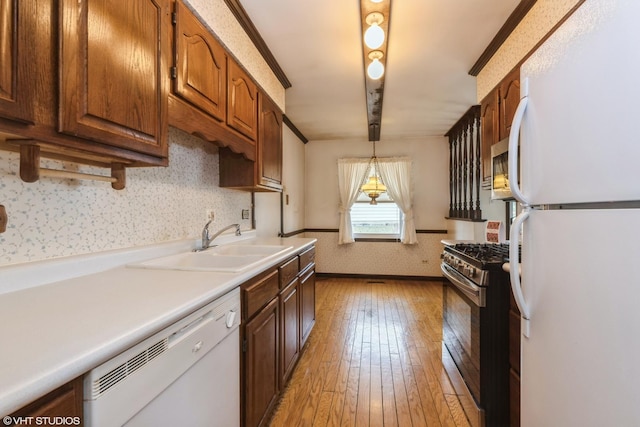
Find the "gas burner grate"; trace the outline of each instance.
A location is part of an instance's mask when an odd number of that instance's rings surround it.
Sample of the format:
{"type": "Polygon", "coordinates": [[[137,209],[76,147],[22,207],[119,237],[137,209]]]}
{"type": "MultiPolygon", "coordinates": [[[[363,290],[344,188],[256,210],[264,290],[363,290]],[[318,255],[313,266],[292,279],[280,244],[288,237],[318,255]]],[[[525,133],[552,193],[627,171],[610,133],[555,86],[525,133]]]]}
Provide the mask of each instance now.
{"type": "Polygon", "coordinates": [[[453,251],[456,252],[461,253],[472,259],[482,263],[489,264],[497,263],[501,264],[509,261],[509,244],[477,243],[479,244],[469,243],[457,244],[452,247],[453,251]]]}

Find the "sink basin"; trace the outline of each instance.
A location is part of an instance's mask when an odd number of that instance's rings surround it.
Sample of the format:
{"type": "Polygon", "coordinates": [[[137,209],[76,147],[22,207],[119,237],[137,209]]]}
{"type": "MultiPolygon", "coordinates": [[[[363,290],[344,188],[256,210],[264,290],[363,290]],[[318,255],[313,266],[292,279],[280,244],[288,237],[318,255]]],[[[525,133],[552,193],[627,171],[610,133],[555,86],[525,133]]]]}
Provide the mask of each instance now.
{"type": "Polygon", "coordinates": [[[211,253],[219,255],[232,256],[250,256],[254,255],[265,256],[269,256],[281,253],[291,248],[293,246],[271,245],[232,245],[230,244],[221,246],[213,247],[203,252],[207,253],[211,253]]]}
{"type": "Polygon", "coordinates": [[[127,265],[128,267],[177,270],[221,272],[237,273],[248,269],[291,248],[293,246],[273,245],[225,245],[198,252],[186,252],[127,265]]]}

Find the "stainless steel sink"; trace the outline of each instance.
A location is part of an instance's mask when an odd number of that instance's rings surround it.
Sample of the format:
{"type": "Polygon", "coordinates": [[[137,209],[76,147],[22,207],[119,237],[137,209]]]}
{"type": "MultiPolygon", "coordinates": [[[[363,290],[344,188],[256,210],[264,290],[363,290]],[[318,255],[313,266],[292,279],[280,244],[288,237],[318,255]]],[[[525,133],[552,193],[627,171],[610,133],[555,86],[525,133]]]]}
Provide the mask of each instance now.
{"type": "Polygon", "coordinates": [[[224,245],[197,252],[187,252],[154,259],[138,263],[129,264],[128,267],[156,269],[221,272],[230,272],[234,273],[246,270],[268,259],[276,256],[292,248],[292,246],[276,245],[224,245]]]}

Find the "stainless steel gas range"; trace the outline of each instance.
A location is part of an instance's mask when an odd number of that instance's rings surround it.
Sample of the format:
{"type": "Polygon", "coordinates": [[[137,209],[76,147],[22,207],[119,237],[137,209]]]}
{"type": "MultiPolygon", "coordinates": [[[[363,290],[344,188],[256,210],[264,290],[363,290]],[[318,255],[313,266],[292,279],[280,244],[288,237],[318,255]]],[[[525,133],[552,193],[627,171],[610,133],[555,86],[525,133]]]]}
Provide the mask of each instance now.
{"type": "Polygon", "coordinates": [[[502,269],[502,264],[508,261],[508,244],[475,244],[465,243],[445,247],[442,257],[441,269],[446,279],[443,288],[443,362],[469,420],[472,426],[505,426],[509,424],[509,407],[508,318],[510,291],[509,277],[502,269]]]}

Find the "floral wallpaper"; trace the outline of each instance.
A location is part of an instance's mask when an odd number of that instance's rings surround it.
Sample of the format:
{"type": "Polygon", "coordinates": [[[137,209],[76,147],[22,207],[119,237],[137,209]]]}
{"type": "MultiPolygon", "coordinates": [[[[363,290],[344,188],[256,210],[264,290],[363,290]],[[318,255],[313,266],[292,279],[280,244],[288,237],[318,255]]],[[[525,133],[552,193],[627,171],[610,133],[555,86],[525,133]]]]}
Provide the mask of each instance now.
{"type": "Polygon", "coordinates": [[[518,26],[477,76],[477,97],[478,103],[501,81],[503,77],[517,65],[520,60],[526,56],[547,33],[581,0],[538,0],[518,26]]]}
{"type": "MultiPolygon", "coordinates": [[[[217,148],[213,145],[170,127],[169,138],[169,167],[133,168],[127,170],[125,190],[112,190],[109,183],[42,178],[38,183],[23,183],[18,176],[19,156],[14,153],[0,151],[0,204],[6,207],[8,218],[7,231],[0,235],[0,265],[4,265],[163,242],[188,238],[198,238],[207,219],[206,209],[213,209],[216,216],[213,229],[240,221],[243,229],[251,229],[251,220],[241,220],[241,210],[251,208],[251,193],[219,188],[217,148]]],[[[203,19],[218,38],[281,108],[285,108],[285,90],[226,5],[225,0],[186,0],[187,4],[203,19]]],[[[48,167],[61,168],[88,173],[105,174],[104,170],[68,163],[50,162],[48,167]]]]}
{"type": "Polygon", "coordinates": [[[316,271],[320,273],[375,275],[422,276],[441,277],[440,262],[440,255],[443,250],[442,239],[448,239],[448,234],[418,234],[418,245],[404,245],[400,243],[388,242],[360,242],[344,245],[338,245],[338,232],[306,232],[304,237],[317,238],[316,249],[316,271]]]}
{"type": "MultiPolygon", "coordinates": [[[[19,177],[19,156],[15,153],[0,151],[0,204],[5,206],[8,217],[7,231],[0,235],[0,265],[10,264],[157,243],[179,239],[198,238],[207,219],[205,210],[213,209],[216,216],[213,226],[214,230],[231,223],[241,222],[243,230],[251,228],[251,220],[241,220],[241,210],[251,208],[250,193],[219,188],[217,147],[176,129],[169,128],[169,167],[127,168],[127,184],[125,190],[113,190],[109,183],[101,182],[45,178],[35,183],[24,183],[19,177]]],[[[85,173],[105,174],[105,170],[76,164],[48,161],[48,167],[70,169],[85,173]]]]}
{"type": "Polygon", "coordinates": [[[237,60],[251,75],[256,81],[281,109],[285,112],[285,90],[280,82],[271,70],[227,6],[224,0],[185,0],[185,2],[202,20],[206,22],[212,31],[233,54],[237,60]]]}

